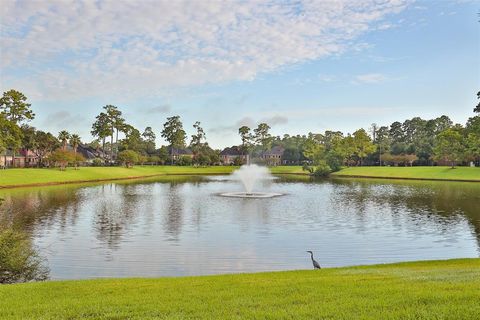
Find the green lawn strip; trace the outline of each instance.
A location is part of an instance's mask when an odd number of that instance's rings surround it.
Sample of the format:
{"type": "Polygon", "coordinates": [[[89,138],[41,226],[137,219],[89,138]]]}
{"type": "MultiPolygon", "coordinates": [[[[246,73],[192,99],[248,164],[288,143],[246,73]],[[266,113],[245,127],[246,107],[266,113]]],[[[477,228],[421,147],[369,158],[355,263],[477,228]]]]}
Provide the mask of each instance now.
{"type": "MultiPolygon", "coordinates": [[[[202,175],[229,174],[239,167],[229,166],[193,167],[171,166],[136,166],[129,169],[122,167],[83,167],[78,170],[70,168],[65,171],[61,171],[57,169],[14,169],[0,170],[0,187],[6,187],[42,185],[94,181],[100,181],[120,179],[142,178],[147,177],[163,175],[202,175]]],[[[292,173],[301,173],[301,167],[294,166],[270,168],[272,172],[277,174],[292,173]]]]}
{"type": "Polygon", "coordinates": [[[459,259],[454,260],[405,263],[398,264],[300,271],[176,278],[144,279],[118,279],[50,282],[0,286],[0,319],[7,319],[308,319],[475,319],[480,312],[480,259],[459,259]]]}
{"type": "MultiPolygon", "coordinates": [[[[165,175],[202,175],[229,174],[238,167],[230,166],[195,167],[169,166],[136,166],[130,169],[122,167],[83,167],[78,170],[70,168],[65,171],[61,171],[57,169],[14,169],[0,170],[0,188],[70,183],[102,181],[123,179],[142,178],[165,175]]],[[[480,181],[480,168],[460,167],[453,169],[449,167],[349,167],[332,174],[333,177],[362,177],[400,179],[470,181],[480,181]]],[[[269,168],[273,174],[290,174],[295,175],[306,174],[300,166],[280,166],[269,168]]]]}
{"type": "Polygon", "coordinates": [[[413,179],[440,180],[465,181],[480,181],[480,168],[476,167],[457,167],[452,169],[451,167],[349,167],[332,174],[332,176],[343,177],[358,177],[381,178],[413,179]]]}

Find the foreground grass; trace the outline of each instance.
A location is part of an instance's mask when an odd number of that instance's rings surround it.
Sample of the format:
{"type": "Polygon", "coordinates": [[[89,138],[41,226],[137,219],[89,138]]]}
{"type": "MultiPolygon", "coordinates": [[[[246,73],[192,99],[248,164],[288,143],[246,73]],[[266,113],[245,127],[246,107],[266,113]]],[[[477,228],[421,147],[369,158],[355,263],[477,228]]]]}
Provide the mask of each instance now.
{"type": "Polygon", "coordinates": [[[118,279],[35,283],[0,286],[0,319],[7,319],[287,319],[477,319],[480,312],[480,259],[462,259],[456,260],[419,262],[385,265],[301,271],[178,278],[140,279],[118,279]]]}
{"type": "Polygon", "coordinates": [[[349,167],[333,174],[333,176],[354,177],[364,177],[387,178],[418,179],[435,180],[480,181],[480,168],[476,167],[457,167],[453,169],[450,167],[349,167]]]}
{"type": "MultiPolygon", "coordinates": [[[[83,167],[78,170],[70,168],[65,171],[61,171],[57,169],[14,169],[0,170],[0,187],[5,187],[48,184],[79,182],[135,178],[164,175],[195,175],[228,174],[239,167],[229,166],[195,167],[168,166],[136,166],[129,169],[122,167],[83,167]]],[[[273,173],[302,173],[301,167],[293,166],[283,166],[271,168],[273,173]]]]}

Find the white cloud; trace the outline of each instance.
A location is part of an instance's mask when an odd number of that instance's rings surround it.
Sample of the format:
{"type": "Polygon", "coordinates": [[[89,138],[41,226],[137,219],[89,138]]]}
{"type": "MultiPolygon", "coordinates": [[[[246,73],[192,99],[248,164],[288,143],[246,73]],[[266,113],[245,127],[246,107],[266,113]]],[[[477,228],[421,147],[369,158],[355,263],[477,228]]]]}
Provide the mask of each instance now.
{"type": "Polygon", "coordinates": [[[374,0],[304,1],[288,3],[273,1],[122,1],[19,1],[7,0],[2,2],[1,19],[1,65],[3,73],[1,86],[25,88],[45,99],[50,98],[97,96],[113,94],[130,95],[156,95],[175,88],[240,80],[253,80],[260,74],[274,71],[286,66],[340,53],[355,47],[358,36],[385,24],[385,16],[399,12],[407,6],[409,0],[387,0],[380,2],[374,0]]]}
{"type": "Polygon", "coordinates": [[[355,78],[356,83],[357,82],[371,84],[383,82],[387,80],[387,78],[385,75],[378,73],[371,73],[367,74],[357,75],[355,78]]]}

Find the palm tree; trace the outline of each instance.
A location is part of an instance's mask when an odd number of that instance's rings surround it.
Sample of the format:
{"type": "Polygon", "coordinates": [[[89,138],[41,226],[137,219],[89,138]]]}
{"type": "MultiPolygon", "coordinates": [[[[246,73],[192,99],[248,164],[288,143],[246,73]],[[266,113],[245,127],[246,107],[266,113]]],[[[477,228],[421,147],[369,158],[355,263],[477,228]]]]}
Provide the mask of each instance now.
{"type": "Polygon", "coordinates": [[[62,150],[66,150],[67,146],[67,143],[70,138],[70,133],[68,131],[64,130],[63,129],[60,133],[59,131],[58,139],[61,141],[62,145],[62,150]]]}
{"type": "Polygon", "coordinates": [[[80,136],[76,134],[72,134],[70,137],[70,144],[72,145],[74,153],[74,155],[75,161],[74,159],[75,165],[75,169],[78,169],[77,162],[77,149],[79,145],[80,143],[81,145],[81,140],[80,136]]]}

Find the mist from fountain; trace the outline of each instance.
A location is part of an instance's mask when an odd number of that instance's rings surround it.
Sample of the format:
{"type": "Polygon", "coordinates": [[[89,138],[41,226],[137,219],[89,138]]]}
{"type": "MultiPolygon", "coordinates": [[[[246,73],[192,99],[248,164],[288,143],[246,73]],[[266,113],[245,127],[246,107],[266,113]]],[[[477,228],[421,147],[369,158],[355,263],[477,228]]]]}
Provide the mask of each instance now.
{"type": "Polygon", "coordinates": [[[277,193],[255,192],[254,188],[258,182],[261,182],[274,179],[270,172],[268,168],[260,166],[253,164],[241,166],[238,170],[235,170],[232,174],[233,179],[241,182],[244,187],[245,192],[238,192],[224,193],[220,195],[230,197],[253,198],[269,198],[279,196],[283,194],[277,193]]]}

